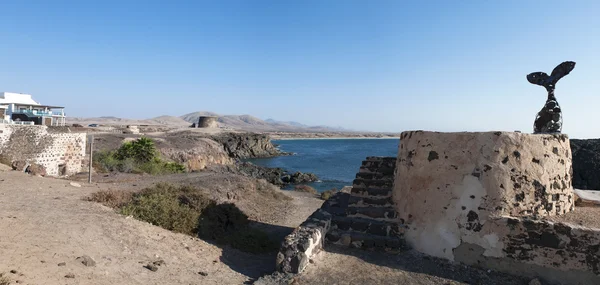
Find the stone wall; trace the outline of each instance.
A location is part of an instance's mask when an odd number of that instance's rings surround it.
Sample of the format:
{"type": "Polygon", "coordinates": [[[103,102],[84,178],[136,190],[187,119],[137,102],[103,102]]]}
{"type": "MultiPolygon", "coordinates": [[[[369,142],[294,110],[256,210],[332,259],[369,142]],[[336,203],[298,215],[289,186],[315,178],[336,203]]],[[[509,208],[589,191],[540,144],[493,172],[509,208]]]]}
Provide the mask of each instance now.
{"type": "Polygon", "coordinates": [[[600,229],[550,222],[548,218],[562,215],[574,210],[575,197],[571,184],[572,175],[570,143],[566,135],[552,135],[499,132],[467,133],[445,133],[414,131],[402,133],[397,162],[393,198],[400,222],[404,224],[404,239],[409,246],[426,254],[468,264],[533,278],[540,277],[547,281],[565,284],[600,284],[600,229]]]}
{"type": "Polygon", "coordinates": [[[455,260],[466,264],[473,265],[533,278],[539,277],[549,282],[564,284],[600,284],[600,229],[596,229],[562,223],[553,223],[548,221],[525,219],[510,217],[491,218],[483,227],[481,231],[481,237],[494,242],[498,246],[494,253],[478,244],[464,241],[453,250],[455,260]]]}
{"type": "Polygon", "coordinates": [[[0,124],[0,154],[7,157],[13,161],[23,161],[40,164],[46,168],[47,175],[53,176],[70,175],[81,171],[82,165],[86,152],[86,133],[48,133],[46,126],[24,126],[0,124]]]}
{"type": "Polygon", "coordinates": [[[216,128],[217,126],[217,117],[201,116],[200,116],[198,120],[197,128],[216,128]]]}

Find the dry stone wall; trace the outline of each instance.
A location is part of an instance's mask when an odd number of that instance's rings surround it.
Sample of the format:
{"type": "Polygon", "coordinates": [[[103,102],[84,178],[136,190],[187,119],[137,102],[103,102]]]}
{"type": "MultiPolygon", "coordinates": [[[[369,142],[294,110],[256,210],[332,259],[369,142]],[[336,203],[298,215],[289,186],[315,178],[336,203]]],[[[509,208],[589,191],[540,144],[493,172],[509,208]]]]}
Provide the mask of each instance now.
{"type": "Polygon", "coordinates": [[[491,254],[485,247],[474,243],[465,241],[453,250],[455,260],[466,264],[480,266],[532,278],[540,277],[548,282],[563,284],[600,284],[600,229],[587,228],[583,226],[560,223],[554,223],[549,221],[510,217],[499,217],[490,219],[482,228],[482,237],[493,235],[497,238],[496,243],[500,248],[495,254],[491,254]]]}
{"type": "Polygon", "coordinates": [[[466,133],[445,133],[413,131],[402,133],[393,192],[393,197],[400,221],[404,226],[404,238],[407,244],[417,250],[426,254],[472,265],[563,284],[600,284],[600,229],[547,221],[547,217],[561,215],[574,210],[574,194],[572,186],[571,153],[570,144],[566,135],[532,134],[501,132],[466,133]]]}
{"type": "Polygon", "coordinates": [[[46,126],[25,126],[0,124],[0,154],[7,157],[13,161],[24,161],[28,163],[35,163],[44,166],[48,176],[54,176],[70,175],[81,171],[82,165],[86,152],[86,133],[48,133],[46,126]]]}

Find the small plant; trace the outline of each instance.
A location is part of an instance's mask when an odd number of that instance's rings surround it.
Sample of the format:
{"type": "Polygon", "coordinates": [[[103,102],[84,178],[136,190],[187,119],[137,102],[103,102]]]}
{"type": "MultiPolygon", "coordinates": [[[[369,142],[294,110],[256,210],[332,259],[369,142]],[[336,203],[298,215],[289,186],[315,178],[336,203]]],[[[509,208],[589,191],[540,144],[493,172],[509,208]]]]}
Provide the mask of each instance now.
{"type": "Polygon", "coordinates": [[[9,277],[5,276],[5,273],[0,273],[0,285],[10,285],[12,281],[11,280],[9,277]]]}
{"type": "Polygon", "coordinates": [[[123,191],[109,190],[104,191],[99,191],[94,193],[87,199],[90,201],[97,202],[109,207],[114,208],[120,208],[127,204],[131,201],[132,197],[132,193],[123,191]]]}
{"type": "Polygon", "coordinates": [[[12,164],[12,160],[7,156],[0,154],[0,164],[5,164],[3,165],[11,166],[12,164]]]}
{"type": "Polygon", "coordinates": [[[317,194],[317,190],[312,187],[307,185],[296,185],[294,189],[296,191],[300,192],[304,192],[312,194],[317,194]]]}
{"type": "Polygon", "coordinates": [[[175,162],[168,162],[161,160],[152,140],[148,138],[140,138],[139,140],[124,143],[120,148],[114,151],[95,152],[93,159],[93,166],[100,172],[111,172],[116,171],[128,173],[146,173],[154,175],[177,173],[182,173],[186,171],[185,166],[175,162]]]}
{"type": "Polygon", "coordinates": [[[336,188],[331,188],[333,189],[327,190],[321,193],[320,198],[324,200],[327,200],[336,193],[339,192],[336,188]]]}
{"type": "Polygon", "coordinates": [[[116,151],[115,156],[117,159],[122,160],[129,158],[135,159],[137,161],[143,163],[149,162],[157,158],[158,154],[154,143],[150,138],[143,137],[133,141],[124,143],[120,148],[116,151]]]}

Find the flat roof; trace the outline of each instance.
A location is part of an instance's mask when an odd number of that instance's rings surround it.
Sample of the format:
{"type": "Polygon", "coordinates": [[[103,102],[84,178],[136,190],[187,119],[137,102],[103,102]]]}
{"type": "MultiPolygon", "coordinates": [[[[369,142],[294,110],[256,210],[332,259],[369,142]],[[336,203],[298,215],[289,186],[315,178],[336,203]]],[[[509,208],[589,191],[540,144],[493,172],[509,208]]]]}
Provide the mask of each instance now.
{"type": "Polygon", "coordinates": [[[13,103],[17,106],[29,106],[39,108],[45,108],[56,109],[60,108],[64,109],[65,107],[60,106],[42,105],[27,104],[19,103],[13,103]]]}

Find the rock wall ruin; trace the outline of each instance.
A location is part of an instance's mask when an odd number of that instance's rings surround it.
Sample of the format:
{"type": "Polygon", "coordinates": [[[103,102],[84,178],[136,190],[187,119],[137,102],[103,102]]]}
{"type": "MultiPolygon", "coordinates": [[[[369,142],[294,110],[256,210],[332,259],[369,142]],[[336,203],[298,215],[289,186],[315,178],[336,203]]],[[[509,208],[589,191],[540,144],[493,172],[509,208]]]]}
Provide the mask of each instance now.
{"type": "Polygon", "coordinates": [[[540,277],[545,280],[567,284],[600,284],[599,265],[600,229],[587,228],[561,223],[553,223],[543,218],[562,215],[574,210],[575,197],[572,186],[571,154],[570,143],[566,135],[532,134],[501,132],[461,133],[445,133],[413,131],[402,133],[397,162],[397,168],[393,196],[398,215],[405,228],[404,239],[409,246],[426,254],[451,260],[529,277],[540,277]]]}
{"type": "Polygon", "coordinates": [[[52,176],[61,176],[74,174],[81,171],[86,152],[86,133],[49,133],[46,126],[25,126],[0,124],[0,154],[12,161],[24,161],[28,163],[35,163],[45,167],[47,175],[52,176]]]}

